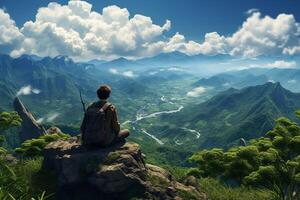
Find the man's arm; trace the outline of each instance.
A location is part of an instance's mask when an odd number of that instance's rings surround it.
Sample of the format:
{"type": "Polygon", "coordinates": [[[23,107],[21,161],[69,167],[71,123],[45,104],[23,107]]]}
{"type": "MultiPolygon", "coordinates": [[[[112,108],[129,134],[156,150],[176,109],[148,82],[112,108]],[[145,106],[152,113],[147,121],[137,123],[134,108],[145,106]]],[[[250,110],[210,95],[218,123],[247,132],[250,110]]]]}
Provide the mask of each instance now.
{"type": "Polygon", "coordinates": [[[113,113],[112,118],[112,126],[113,130],[117,135],[120,131],[120,124],[118,120],[118,117],[116,108],[113,106],[111,107],[112,111],[112,115],[113,113]]]}

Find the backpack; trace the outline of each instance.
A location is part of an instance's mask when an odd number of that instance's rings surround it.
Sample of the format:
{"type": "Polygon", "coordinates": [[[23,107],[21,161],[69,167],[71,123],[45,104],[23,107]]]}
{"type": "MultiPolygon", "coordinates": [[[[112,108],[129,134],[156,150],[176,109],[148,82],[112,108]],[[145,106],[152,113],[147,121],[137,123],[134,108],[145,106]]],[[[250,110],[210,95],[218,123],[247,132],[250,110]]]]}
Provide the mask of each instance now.
{"type": "Polygon", "coordinates": [[[105,129],[106,125],[106,119],[105,110],[112,104],[108,103],[105,103],[100,109],[96,107],[89,107],[85,113],[85,127],[83,131],[83,144],[88,145],[96,145],[103,146],[107,145],[107,140],[109,137],[110,132],[109,134],[105,129]]]}

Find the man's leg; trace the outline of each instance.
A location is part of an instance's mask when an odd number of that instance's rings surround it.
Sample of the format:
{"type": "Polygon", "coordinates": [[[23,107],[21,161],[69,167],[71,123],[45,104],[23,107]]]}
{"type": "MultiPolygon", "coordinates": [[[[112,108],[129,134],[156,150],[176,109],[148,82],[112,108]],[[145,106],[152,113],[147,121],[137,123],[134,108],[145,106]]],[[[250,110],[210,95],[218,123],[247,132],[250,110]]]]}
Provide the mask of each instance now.
{"type": "Polygon", "coordinates": [[[121,130],[118,134],[116,138],[113,140],[112,144],[115,144],[121,142],[125,142],[125,138],[129,136],[129,134],[130,134],[128,129],[124,129],[126,130],[121,130]]]}
{"type": "Polygon", "coordinates": [[[127,138],[129,135],[130,134],[128,129],[123,129],[125,130],[121,130],[118,135],[117,138],[121,140],[127,138]]]}

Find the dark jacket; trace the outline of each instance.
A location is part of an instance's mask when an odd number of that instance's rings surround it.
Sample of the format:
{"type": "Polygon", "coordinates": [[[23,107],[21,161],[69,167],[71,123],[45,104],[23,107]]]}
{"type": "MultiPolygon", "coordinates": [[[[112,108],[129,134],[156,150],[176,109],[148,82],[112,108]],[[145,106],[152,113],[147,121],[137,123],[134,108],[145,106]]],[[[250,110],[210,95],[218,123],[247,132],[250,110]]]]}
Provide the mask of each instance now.
{"type": "MultiPolygon", "coordinates": [[[[110,135],[107,142],[108,144],[112,142],[118,134],[120,131],[120,124],[118,120],[117,111],[114,105],[110,105],[106,110],[105,112],[106,120],[106,125],[105,130],[107,130],[110,135]]],[[[92,108],[90,107],[95,107],[99,109],[103,107],[103,105],[108,101],[101,100],[96,102],[95,102],[90,105],[89,106],[87,109],[92,108]]],[[[81,125],[81,133],[83,133],[85,129],[86,123],[86,119],[85,116],[81,125]]],[[[84,140],[84,135],[82,135],[82,139],[84,140]]]]}

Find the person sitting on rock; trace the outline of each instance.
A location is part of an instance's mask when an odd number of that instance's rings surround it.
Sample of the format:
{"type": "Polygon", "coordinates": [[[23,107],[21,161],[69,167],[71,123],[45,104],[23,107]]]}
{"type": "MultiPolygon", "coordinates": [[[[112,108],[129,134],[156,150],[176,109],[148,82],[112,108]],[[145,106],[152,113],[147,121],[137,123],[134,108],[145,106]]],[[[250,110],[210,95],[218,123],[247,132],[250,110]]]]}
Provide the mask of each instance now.
{"type": "Polygon", "coordinates": [[[97,91],[97,95],[99,99],[99,101],[93,103],[89,106],[85,112],[84,118],[82,124],[81,123],[82,142],[84,145],[101,146],[105,147],[119,142],[125,142],[125,138],[129,136],[129,130],[125,129],[126,130],[121,130],[116,109],[115,106],[108,102],[107,100],[109,97],[111,92],[111,88],[107,85],[101,85],[97,91]]]}

